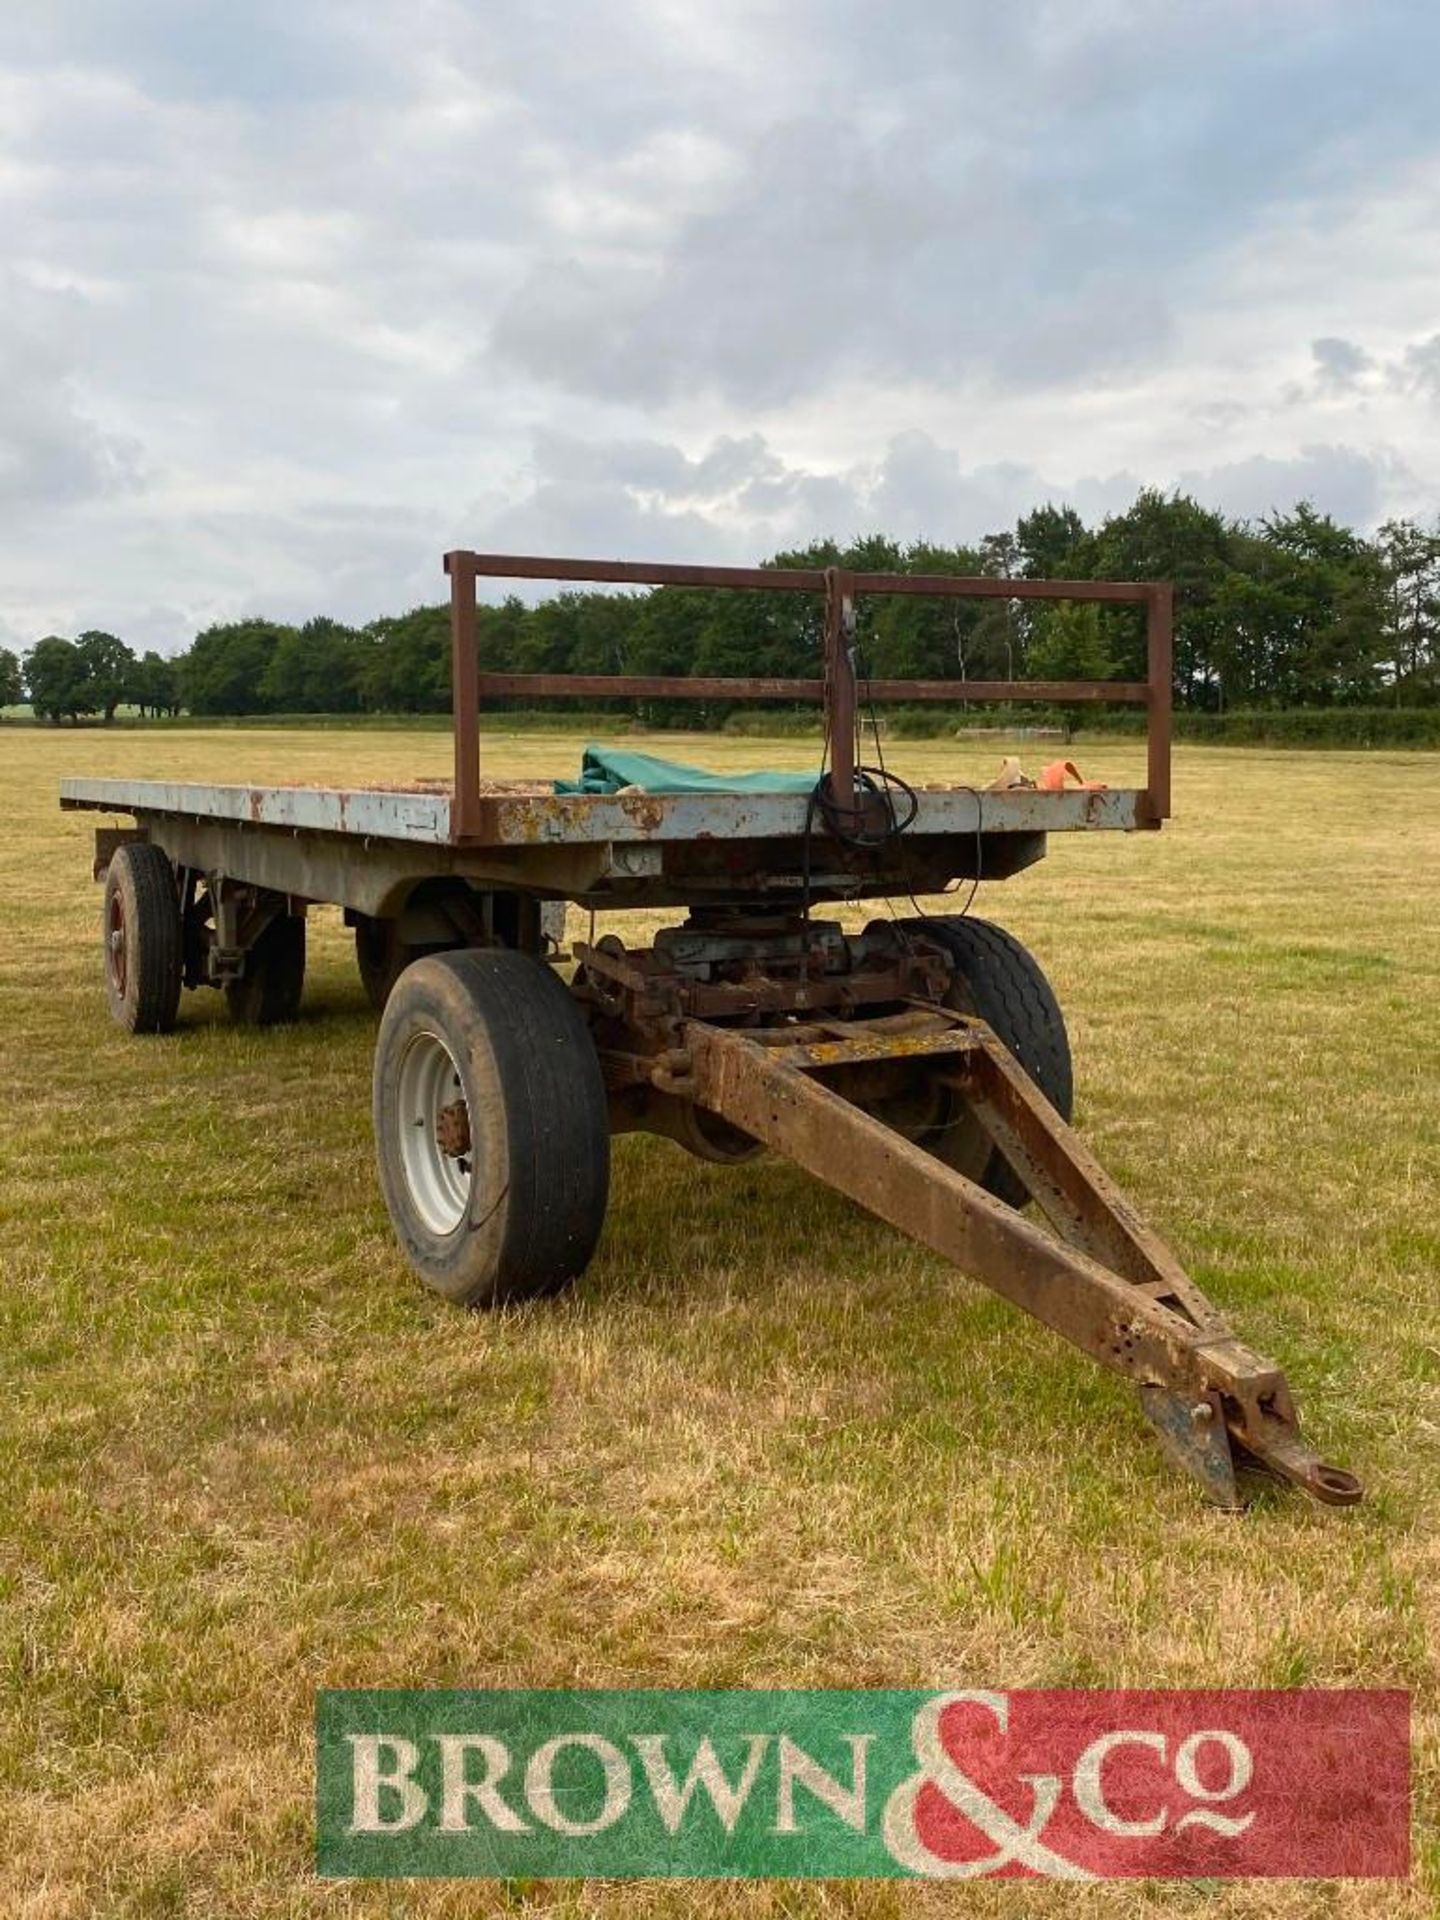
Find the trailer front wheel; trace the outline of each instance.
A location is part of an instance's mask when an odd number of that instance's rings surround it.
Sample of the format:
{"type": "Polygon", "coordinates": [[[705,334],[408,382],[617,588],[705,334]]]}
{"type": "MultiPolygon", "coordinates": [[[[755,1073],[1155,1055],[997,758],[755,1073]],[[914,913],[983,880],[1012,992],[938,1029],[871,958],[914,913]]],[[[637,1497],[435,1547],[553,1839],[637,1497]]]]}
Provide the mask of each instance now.
{"type": "MultiPolygon", "coordinates": [[[[1034,956],[1007,930],[978,918],[957,915],[902,922],[903,927],[940,943],[957,969],[946,1004],[984,1019],[1060,1115],[1068,1122],[1073,1112],[1073,1070],[1065,1022],[1053,990],[1034,956]]],[[[941,1159],[1011,1205],[1021,1207],[1029,1197],[1026,1188],[958,1097],[940,1114],[924,1143],[941,1159]]]]}
{"type": "Polygon", "coordinates": [[[580,1010],[561,980],[534,957],[500,948],[433,954],[405,969],[388,998],[377,1038],[372,1102],[380,1183],[399,1243],[416,1274],[434,1291],[457,1303],[483,1307],[553,1293],[584,1271],[598,1242],[608,1196],[609,1136],[607,1101],[598,1058],[580,1010]]]}

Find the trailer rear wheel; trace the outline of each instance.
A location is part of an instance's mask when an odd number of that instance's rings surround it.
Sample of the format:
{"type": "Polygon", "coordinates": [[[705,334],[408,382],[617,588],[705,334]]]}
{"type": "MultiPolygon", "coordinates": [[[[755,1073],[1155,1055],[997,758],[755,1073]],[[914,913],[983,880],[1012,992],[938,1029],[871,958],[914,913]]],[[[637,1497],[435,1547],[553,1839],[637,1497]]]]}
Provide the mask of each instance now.
{"type": "Polygon", "coordinates": [[[505,949],[471,949],[425,957],[406,969],[391,993],[380,1024],[374,1066],[373,1112],[380,1183],[397,1237],[413,1269],[430,1289],[459,1304],[492,1305],[553,1293],[584,1271],[598,1241],[608,1197],[610,1123],[599,1060],[579,1007],[559,979],[534,957],[505,949]]]}
{"type": "MultiPolygon", "coordinates": [[[[399,921],[357,913],[353,916],[357,967],[369,1004],[381,1013],[400,974],[419,957],[476,944],[491,944],[491,940],[478,938],[473,931],[467,937],[458,924],[453,939],[414,943],[401,938],[399,921]]],[[[533,939],[526,941],[518,896],[509,896],[512,912],[497,914],[493,932],[493,943],[541,953],[563,949],[567,909],[564,901],[538,903],[533,939]]]]}
{"type": "Polygon", "coordinates": [[[397,921],[362,915],[356,915],[354,933],[357,966],[368,1001],[375,1011],[382,1012],[399,976],[421,951],[400,940],[397,921]]]}
{"type": "Polygon", "coordinates": [[[113,1018],[131,1033],[168,1032],[175,1024],[182,981],[182,934],[179,896],[173,866],[163,850],[147,842],[133,842],[116,847],[107,869],[102,922],[105,949],[107,998],[113,1018]]]}
{"type": "Polygon", "coordinates": [[[225,996],[232,1018],[239,1024],[264,1027],[295,1020],[302,998],[306,956],[306,925],[304,916],[279,913],[272,919],[246,953],[243,977],[225,983],[225,996]]]}
{"type": "MultiPolygon", "coordinates": [[[[1068,1121],[1073,1113],[1073,1070],[1066,1026],[1054,992],[1034,956],[1008,931],[984,920],[958,915],[902,922],[905,929],[939,942],[955,962],[956,974],[946,1004],[985,1020],[1061,1116],[1068,1121]]],[[[941,1159],[1013,1206],[1023,1206],[1028,1196],[1023,1184],[958,1098],[922,1142],[941,1159]]]]}

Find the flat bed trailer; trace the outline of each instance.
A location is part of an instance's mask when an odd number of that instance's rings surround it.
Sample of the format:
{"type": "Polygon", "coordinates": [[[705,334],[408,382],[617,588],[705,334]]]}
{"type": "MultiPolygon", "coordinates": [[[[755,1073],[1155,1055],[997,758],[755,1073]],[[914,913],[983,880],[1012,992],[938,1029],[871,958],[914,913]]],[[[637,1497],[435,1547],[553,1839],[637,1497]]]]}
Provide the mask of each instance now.
{"type": "Polygon", "coordinates": [[[913,896],[1013,876],[1043,856],[1051,832],[1156,831],[1169,814],[1170,588],[1156,583],[1023,581],[530,559],[451,553],[454,780],[401,787],[250,786],[65,778],[61,806],[127,816],[133,824],[96,830],[107,988],[113,1015],[134,1033],[173,1026],[182,987],[222,987],[237,1019],[261,1025],[294,1017],[302,993],[306,908],[335,903],[354,927],[361,975],[380,1014],[373,1110],[380,1181],[400,1246],[422,1280],[451,1299],[475,1306],[551,1293],[584,1271],[605,1218],[611,1133],[645,1128],[715,1162],[777,1150],[993,1288],[1138,1385],[1141,1405],[1167,1450],[1221,1505],[1239,1504],[1236,1467],[1261,1466],[1331,1505],[1360,1499],[1360,1482],[1307,1447],[1282,1373],[1245,1349],[1069,1128],[1073,1091],[1065,1024],[1039,965],[1005,930],[965,914],[923,915],[913,896]],[[555,696],[820,700],[826,721],[823,769],[808,792],[552,792],[538,784],[481,780],[478,713],[482,697],[555,696]],[[813,594],[819,674],[814,680],[484,674],[477,653],[477,581],[485,576],[813,594]],[[1148,710],[1147,784],[1137,789],[914,789],[859,760],[861,703],[893,699],[1124,700],[1148,710]],[[862,594],[904,594],[1125,602],[1145,609],[1149,671],[1139,683],[869,682],[858,662],[856,604],[862,594]],[[592,909],[679,908],[687,917],[636,951],[610,936],[577,944],[568,981],[557,969],[556,902],[592,909]],[[869,899],[912,903],[849,934],[824,908],[869,899]]]}

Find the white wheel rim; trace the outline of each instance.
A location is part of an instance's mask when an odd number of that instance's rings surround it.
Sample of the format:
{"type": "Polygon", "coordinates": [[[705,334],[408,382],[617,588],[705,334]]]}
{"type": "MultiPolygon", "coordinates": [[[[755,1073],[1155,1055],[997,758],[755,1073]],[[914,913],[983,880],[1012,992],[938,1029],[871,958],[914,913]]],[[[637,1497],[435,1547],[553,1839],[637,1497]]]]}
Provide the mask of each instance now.
{"type": "Polygon", "coordinates": [[[423,1032],[411,1039],[400,1064],[396,1110],[399,1128],[400,1159],[412,1205],[427,1231],[442,1237],[455,1232],[467,1217],[473,1182],[473,1146],[459,1155],[442,1145],[442,1114],[459,1104],[468,1111],[460,1069],[445,1042],[435,1033],[423,1032]]]}

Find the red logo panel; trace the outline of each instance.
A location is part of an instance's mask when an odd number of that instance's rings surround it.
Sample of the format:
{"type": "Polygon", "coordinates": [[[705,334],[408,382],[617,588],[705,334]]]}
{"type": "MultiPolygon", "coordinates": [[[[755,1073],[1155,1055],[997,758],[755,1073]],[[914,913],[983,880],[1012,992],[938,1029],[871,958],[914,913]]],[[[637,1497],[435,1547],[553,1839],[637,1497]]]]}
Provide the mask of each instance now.
{"type": "Polygon", "coordinates": [[[999,1874],[1062,1877],[1404,1877],[1409,1871],[1409,1697],[1401,1691],[974,1691],[940,1695],[916,1715],[911,1737],[918,1769],[893,1796],[885,1817],[885,1841],[895,1857],[923,1874],[954,1878],[999,1874]]]}

